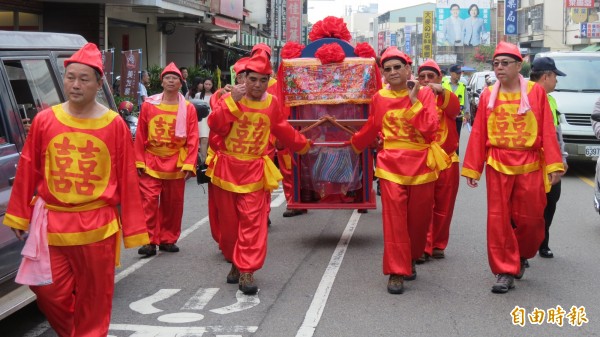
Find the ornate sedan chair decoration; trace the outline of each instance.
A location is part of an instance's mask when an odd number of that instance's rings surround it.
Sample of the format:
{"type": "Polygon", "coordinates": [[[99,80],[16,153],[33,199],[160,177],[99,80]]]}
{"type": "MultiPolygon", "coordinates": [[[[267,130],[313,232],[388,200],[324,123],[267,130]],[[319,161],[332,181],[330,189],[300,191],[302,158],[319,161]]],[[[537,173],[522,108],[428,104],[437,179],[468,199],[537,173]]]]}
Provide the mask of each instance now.
{"type": "Polygon", "coordinates": [[[288,209],[376,209],[376,200],[373,188],[373,152],[370,148],[357,155],[349,144],[350,137],[367,121],[371,97],[381,88],[381,77],[375,58],[375,51],[366,43],[359,43],[355,48],[347,42],[352,38],[342,18],[328,17],[314,25],[309,37],[312,42],[305,47],[289,41],[282,52],[283,59],[278,72],[282,102],[290,111],[289,122],[314,143],[312,149],[303,156],[295,155],[292,165],[293,179],[293,197],[288,203],[288,209]]]}

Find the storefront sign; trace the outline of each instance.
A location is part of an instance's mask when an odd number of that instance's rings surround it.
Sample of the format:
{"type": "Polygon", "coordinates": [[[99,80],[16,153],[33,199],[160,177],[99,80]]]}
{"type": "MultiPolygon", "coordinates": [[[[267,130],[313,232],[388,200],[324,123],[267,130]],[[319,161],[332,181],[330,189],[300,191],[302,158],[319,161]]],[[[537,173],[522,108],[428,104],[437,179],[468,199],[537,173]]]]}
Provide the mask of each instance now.
{"type": "Polygon", "coordinates": [[[505,3],[505,28],[504,26],[505,35],[518,35],[517,13],[518,5],[518,0],[506,0],[505,3]]]}
{"type": "Polygon", "coordinates": [[[433,11],[423,11],[423,27],[421,57],[425,59],[432,58],[433,29],[434,13],[433,11]]]}
{"type": "Polygon", "coordinates": [[[219,14],[225,16],[235,19],[242,20],[243,18],[243,0],[211,0],[211,12],[215,14],[219,14]]]}
{"type": "Polygon", "coordinates": [[[594,8],[594,0],[566,0],[566,2],[565,6],[568,8],[576,7],[585,8],[594,8]]]}
{"type": "Polygon", "coordinates": [[[234,30],[238,30],[240,29],[240,25],[237,21],[233,20],[220,16],[214,16],[212,20],[212,23],[217,26],[228,29],[234,30]]]}
{"type": "Polygon", "coordinates": [[[286,14],[287,18],[286,31],[286,41],[290,41],[301,42],[302,34],[302,0],[287,0],[287,9],[286,14]]]}

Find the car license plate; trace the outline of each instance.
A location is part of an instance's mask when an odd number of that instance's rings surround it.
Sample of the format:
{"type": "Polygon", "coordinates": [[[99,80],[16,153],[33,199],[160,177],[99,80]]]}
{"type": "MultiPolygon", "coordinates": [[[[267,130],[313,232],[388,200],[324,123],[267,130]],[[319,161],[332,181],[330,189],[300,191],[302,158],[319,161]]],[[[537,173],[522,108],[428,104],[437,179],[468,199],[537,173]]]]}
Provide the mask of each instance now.
{"type": "Polygon", "coordinates": [[[600,146],[586,146],[585,149],[585,155],[588,157],[596,157],[600,156],[600,146]]]}

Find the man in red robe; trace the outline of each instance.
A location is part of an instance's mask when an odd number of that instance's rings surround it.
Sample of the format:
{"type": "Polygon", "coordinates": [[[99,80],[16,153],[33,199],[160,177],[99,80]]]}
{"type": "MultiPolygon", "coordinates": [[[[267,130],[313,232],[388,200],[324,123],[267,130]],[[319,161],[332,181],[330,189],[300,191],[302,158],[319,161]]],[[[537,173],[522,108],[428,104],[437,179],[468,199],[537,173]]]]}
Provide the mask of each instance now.
{"type": "Polygon", "coordinates": [[[535,256],[545,235],[544,209],[546,205],[546,191],[559,180],[564,168],[553,122],[553,117],[544,89],[538,84],[526,80],[519,74],[523,62],[518,46],[500,41],[495,51],[493,58],[494,71],[498,80],[495,84],[482,92],[475,121],[468,144],[461,174],[467,178],[467,184],[471,187],[477,187],[482,171],[486,166],[486,178],[488,213],[487,220],[487,241],[488,259],[492,272],[498,276],[492,288],[493,293],[505,293],[514,287],[514,279],[523,277],[526,260],[535,256]]]}
{"type": "Polygon", "coordinates": [[[180,93],[183,78],[175,63],[170,63],[161,74],[163,93],[148,97],[142,105],[139,117],[135,145],[136,166],[140,175],[140,184],[143,200],[144,212],[151,243],[139,249],[138,254],[149,256],[156,255],[156,245],[161,251],[178,252],[180,248],[175,244],[180,236],[184,197],[185,181],[195,174],[199,139],[197,114],[193,105],[187,101],[180,93]]]}
{"type": "Polygon", "coordinates": [[[119,114],[96,102],[96,94],[102,87],[103,68],[101,54],[95,44],[88,43],[64,62],[65,72],[63,82],[67,101],[42,111],[34,118],[19,162],[16,176],[4,223],[12,228],[19,239],[25,240],[25,231],[30,231],[23,253],[23,260],[16,279],[18,283],[28,284],[36,295],[38,305],[58,335],[62,337],[82,336],[91,337],[107,335],[110,321],[114,283],[115,262],[118,263],[119,235],[122,230],[125,247],[135,247],[149,242],[141,208],[141,200],[133,155],[133,146],[128,128],[119,114]]]}
{"type": "Polygon", "coordinates": [[[418,78],[420,85],[430,87],[436,95],[438,116],[440,121],[440,126],[435,139],[452,159],[452,165],[441,172],[435,183],[434,194],[434,202],[432,222],[427,235],[427,243],[424,254],[416,263],[426,261],[429,256],[436,258],[445,258],[445,252],[449,239],[449,231],[459,184],[459,158],[456,152],[458,148],[458,134],[455,125],[455,120],[460,112],[460,102],[458,98],[453,92],[444,89],[442,85],[442,73],[437,63],[432,60],[426,60],[418,69],[418,78]]]}
{"type": "Polygon", "coordinates": [[[245,84],[236,86],[218,102],[208,120],[211,131],[222,137],[222,144],[216,151],[207,171],[215,188],[220,190],[217,196],[219,226],[221,231],[220,245],[225,258],[232,262],[232,268],[227,277],[227,283],[239,283],[239,289],[246,294],[253,294],[259,291],[252,274],[263,266],[266,255],[268,206],[267,194],[277,187],[282,177],[267,153],[268,144],[271,134],[275,135],[282,143],[294,151],[306,153],[310,146],[306,138],[293,129],[281,115],[277,98],[266,92],[272,68],[269,60],[264,53],[255,53],[245,66],[246,76],[245,84]]]}
{"type": "Polygon", "coordinates": [[[410,75],[410,66],[406,55],[394,47],[389,47],[381,57],[384,78],[389,85],[389,89],[382,89],[373,97],[367,122],[351,139],[351,143],[356,153],[360,153],[374,141],[380,133],[383,143],[382,150],[378,153],[375,174],[380,180],[383,221],[384,243],[383,270],[385,275],[390,275],[387,288],[390,294],[401,294],[404,290],[404,280],[412,280],[417,277],[413,262],[423,254],[426,242],[427,231],[431,223],[434,187],[434,183],[440,171],[450,165],[450,159],[435,140],[439,124],[435,96],[429,87],[420,87],[417,82],[412,89],[408,89],[407,80],[410,75]]]}

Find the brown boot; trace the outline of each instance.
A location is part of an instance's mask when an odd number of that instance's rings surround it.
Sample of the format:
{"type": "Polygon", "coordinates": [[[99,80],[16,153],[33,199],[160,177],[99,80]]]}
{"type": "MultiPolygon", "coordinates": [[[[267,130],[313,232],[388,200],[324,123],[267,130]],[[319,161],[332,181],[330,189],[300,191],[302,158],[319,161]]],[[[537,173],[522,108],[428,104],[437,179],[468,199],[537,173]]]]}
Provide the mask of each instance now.
{"type": "Polygon", "coordinates": [[[240,275],[240,273],[236,266],[232,263],[232,267],[226,279],[227,283],[231,284],[235,284],[239,283],[240,275]]]}
{"type": "Polygon", "coordinates": [[[252,273],[241,273],[239,279],[239,290],[243,292],[244,294],[249,295],[253,295],[257,293],[258,289],[258,287],[255,283],[255,281],[252,273]]]}
{"type": "Polygon", "coordinates": [[[402,294],[404,290],[403,283],[403,276],[394,274],[390,275],[387,287],[388,292],[391,294],[402,294]]]}

